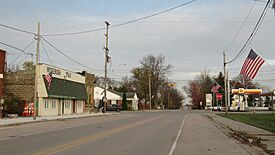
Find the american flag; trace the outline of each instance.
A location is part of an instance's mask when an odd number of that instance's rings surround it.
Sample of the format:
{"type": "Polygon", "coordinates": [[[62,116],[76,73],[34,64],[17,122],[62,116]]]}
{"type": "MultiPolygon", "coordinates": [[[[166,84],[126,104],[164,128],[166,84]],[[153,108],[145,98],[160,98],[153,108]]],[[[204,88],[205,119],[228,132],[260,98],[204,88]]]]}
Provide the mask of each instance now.
{"type": "Polygon", "coordinates": [[[218,84],[217,85],[212,87],[211,92],[216,93],[217,93],[218,89],[222,87],[218,84]]]}
{"type": "Polygon", "coordinates": [[[52,72],[51,72],[45,76],[45,78],[48,83],[48,90],[50,88],[52,80],[52,72]]]}
{"type": "Polygon", "coordinates": [[[250,78],[251,79],[253,79],[256,75],[258,71],[265,61],[265,60],[258,55],[256,53],[252,48],[248,56],[243,64],[240,74],[241,74],[250,78]]]}

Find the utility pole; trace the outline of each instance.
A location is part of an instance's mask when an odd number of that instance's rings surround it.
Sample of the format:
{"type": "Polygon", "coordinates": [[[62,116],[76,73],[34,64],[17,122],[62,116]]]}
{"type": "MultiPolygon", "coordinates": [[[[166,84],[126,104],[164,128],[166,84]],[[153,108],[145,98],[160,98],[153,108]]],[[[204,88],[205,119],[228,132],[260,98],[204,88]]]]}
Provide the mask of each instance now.
{"type": "Polygon", "coordinates": [[[38,113],[37,98],[38,93],[37,95],[38,76],[38,71],[39,55],[39,51],[40,35],[40,22],[38,22],[38,26],[37,33],[35,37],[36,41],[37,39],[36,53],[36,57],[35,72],[35,83],[34,98],[34,109],[33,120],[35,120],[38,113]]]}
{"type": "Polygon", "coordinates": [[[152,97],[151,92],[151,73],[149,73],[149,108],[151,111],[151,95],[152,97]]]}
{"type": "Polygon", "coordinates": [[[109,57],[108,55],[109,51],[108,44],[108,32],[109,26],[110,24],[106,21],[105,20],[106,28],[106,35],[105,33],[106,40],[106,44],[104,48],[105,50],[105,69],[104,84],[104,97],[103,102],[104,106],[103,104],[104,108],[103,113],[107,112],[106,111],[107,105],[107,99],[106,95],[107,91],[106,93],[107,89],[107,65],[109,61],[109,57]]]}
{"type": "Polygon", "coordinates": [[[225,50],[223,53],[224,68],[224,84],[225,96],[224,94],[225,98],[225,102],[226,112],[226,117],[228,114],[228,105],[227,102],[228,104],[227,97],[228,99],[227,92],[228,92],[227,89],[227,80],[228,76],[227,78],[226,63],[227,65],[225,55],[225,50]]]}

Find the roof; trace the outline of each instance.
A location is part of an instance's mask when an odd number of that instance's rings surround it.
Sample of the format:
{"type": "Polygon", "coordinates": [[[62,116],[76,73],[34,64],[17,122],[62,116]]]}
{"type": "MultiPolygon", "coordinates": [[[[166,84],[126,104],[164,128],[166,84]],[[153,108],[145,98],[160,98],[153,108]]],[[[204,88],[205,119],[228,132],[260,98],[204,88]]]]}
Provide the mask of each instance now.
{"type": "MultiPolygon", "coordinates": [[[[126,92],[126,98],[134,98],[134,97],[136,93],[137,92],[126,92]]],[[[121,96],[119,97],[123,97],[123,92],[119,92],[109,89],[106,90],[108,91],[115,94],[121,96]]],[[[104,89],[104,88],[99,87],[99,88],[104,89]]]]}
{"type": "Polygon", "coordinates": [[[48,83],[44,78],[44,82],[48,95],[48,97],[58,98],[71,99],[86,100],[87,98],[87,94],[85,84],[75,82],[62,79],[60,79],[52,77],[52,82],[50,87],[48,90],[48,83]]]}
{"type": "MultiPolygon", "coordinates": [[[[134,92],[125,92],[126,94],[126,98],[134,98],[134,97],[136,93],[134,92]]],[[[111,91],[112,92],[122,97],[123,97],[123,92],[119,92],[111,91]]],[[[109,89],[109,91],[110,91],[110,90],[109,89]]]]}
{"type": "Polygon", "coordinates": [[[275,96],[274,92],[271,92],[267,93],[263,93],[259,95],[261,96],[275,96]]]}

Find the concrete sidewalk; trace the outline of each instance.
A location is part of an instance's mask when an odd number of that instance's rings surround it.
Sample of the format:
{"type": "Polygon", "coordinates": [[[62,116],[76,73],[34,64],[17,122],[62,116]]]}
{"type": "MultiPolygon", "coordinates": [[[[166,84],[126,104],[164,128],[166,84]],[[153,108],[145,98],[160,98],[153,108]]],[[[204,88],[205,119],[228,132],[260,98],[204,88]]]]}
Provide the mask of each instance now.
{"type": "Polygon", "coordinates": [[[181,154],[202,155],[200,154],[207,155],[211,155],[215,154],[217,155],[221,154],[226,155],[255,155],[259,154],[259,150],[245,146],[241,143],[234,139],[228,136],[222,131],[218,128],[213,123],[209,118],[204,115],[207,113],[201,112],[191,113],[187,114],[181,135],[179,139],[178,144],[175,151],[175,154],[181,154]]]}
{"type": "Polygon", "coordinates": [[[26,117],[8,118],[4,118],[0,119],[0,127],[16,125],[18,125],[26,123],[30,123],[46,121],[58,120],[71,119],[81,118],[90,117],[103,116],[119,114],[120,113],[104,113],[98,112],[100,113],[95,113],[91,112],[93,113],[76,114],[70,115],[52,116],[46,116],[36,117],[36,120],[33,120],[33,117],[26,117]]]}
{"type": "Polygon", "coordinates": [[[219,124],[225,128],[227,128],[230,132],[234,132],[235,135],[244,136],[243,138],[244,142],[245,140],[249,140],[246,142],[250,145],[252,145],[254,142],[254,146],[257,146],[264,150],[267,154],[275,154],[275,134],[271,132],[243,123],[229,119],[213,114],[207,114],[207,115],[212,121],[217,123],[219,124]],[[257,144],[256,145],[255,140],[259,140],[261,142],[257,144]]]}

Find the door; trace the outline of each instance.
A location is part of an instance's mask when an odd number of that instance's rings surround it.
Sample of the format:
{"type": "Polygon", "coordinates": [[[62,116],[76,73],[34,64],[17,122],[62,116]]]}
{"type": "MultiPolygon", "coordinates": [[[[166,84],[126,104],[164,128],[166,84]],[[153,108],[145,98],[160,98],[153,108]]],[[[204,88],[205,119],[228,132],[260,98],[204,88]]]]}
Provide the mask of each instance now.
{"type": "Polygon", "coordinates": [[[64,98],[62,101],[62,114],[64,114],[64,98]]]}
{"type": "Polygon", "coordinates": [[[77,101],[73,100],[73,105],[72,110],[73,108],[73,113],[76,113],[77,109],[76,111],[76,102],[77,101]]]}

